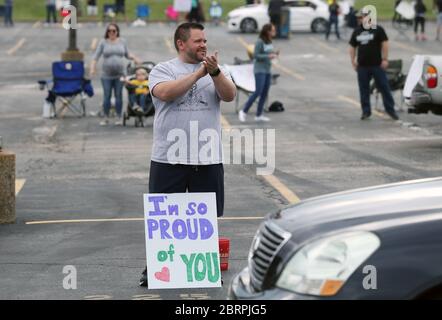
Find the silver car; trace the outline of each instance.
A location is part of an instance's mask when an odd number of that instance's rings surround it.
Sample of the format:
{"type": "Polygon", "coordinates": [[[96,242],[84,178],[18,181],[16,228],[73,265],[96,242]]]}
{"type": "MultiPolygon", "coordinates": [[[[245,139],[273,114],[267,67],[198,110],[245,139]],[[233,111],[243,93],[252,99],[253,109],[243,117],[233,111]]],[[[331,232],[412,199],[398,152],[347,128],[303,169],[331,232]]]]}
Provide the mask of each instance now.
{"type": "Polygon", "coordinates": [[[418,114],[431,112],[437,115],[442,115],[442,56],[430,55],[416,55],[413,60],[405,84],[403,94],[406,105],[408,105],[408,112],[418,114]]]}

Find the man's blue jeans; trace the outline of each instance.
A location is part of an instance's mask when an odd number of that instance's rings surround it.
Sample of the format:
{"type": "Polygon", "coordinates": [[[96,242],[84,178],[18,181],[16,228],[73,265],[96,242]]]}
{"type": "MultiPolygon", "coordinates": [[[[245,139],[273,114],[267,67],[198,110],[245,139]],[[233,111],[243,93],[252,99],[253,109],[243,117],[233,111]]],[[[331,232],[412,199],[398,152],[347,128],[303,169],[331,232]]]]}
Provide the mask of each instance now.
{"type": "Polygon", "coordinates": [[[103,108],[105,116],[109,116],[110,109],[111,107],[111,103],[112,91],[114,91],[117,117],[121,117],[122,113],[122,109],[123,103],[122,99],[123,83],[118,79],[108,79],[102,78],[101,80],[102,82],[104,98],[103,103],[103,108]]]}
{"type": "Polygon", "coordinates": [[[255,79],[256,87],[255,92],[251,95],[247,101],[243,110],[246,114],[258,96],[260,96],[256,115],[261,116],[263,112],[264,104],[267,98],[271,83],[271,73],[255,73],[255,79]]]}
{"type": "Polygon", "coordinates": [[[377,87],[382,95],[384,107],[387,113],[395,113],[394,107],[395,103],[393,98],[385,71],[379,66],[373,66],[367,67],[363,66],[359,66],[357,69],[359,89],[360,93],[360,98],[362,110],[364,114],[371,114],[370,93],[370,82],[373,77],[377,87]]]}

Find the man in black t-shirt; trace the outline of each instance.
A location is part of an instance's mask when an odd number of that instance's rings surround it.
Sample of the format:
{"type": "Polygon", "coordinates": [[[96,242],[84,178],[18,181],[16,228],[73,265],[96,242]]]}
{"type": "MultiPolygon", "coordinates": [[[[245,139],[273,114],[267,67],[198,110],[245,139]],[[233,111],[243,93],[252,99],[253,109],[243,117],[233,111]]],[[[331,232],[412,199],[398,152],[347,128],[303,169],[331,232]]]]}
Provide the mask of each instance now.
{"type": "Polygon", "coordinates": [[[377,87],[382,95],[384,107],[386,112],[393,120],[399,120],[394,108],[395,104],[391,92],[385,70],[388,66],[388,38],[383,28],[379,25],[373,26],[369,16],[358,12],[358,19],[359,27],[353,33],[350,40],[350,49],[349,51],[353,67],[357,72],[362,112],[361,120],[367,119],[371,116],[370,93],[370,82],[373,77],[377,87]]]}

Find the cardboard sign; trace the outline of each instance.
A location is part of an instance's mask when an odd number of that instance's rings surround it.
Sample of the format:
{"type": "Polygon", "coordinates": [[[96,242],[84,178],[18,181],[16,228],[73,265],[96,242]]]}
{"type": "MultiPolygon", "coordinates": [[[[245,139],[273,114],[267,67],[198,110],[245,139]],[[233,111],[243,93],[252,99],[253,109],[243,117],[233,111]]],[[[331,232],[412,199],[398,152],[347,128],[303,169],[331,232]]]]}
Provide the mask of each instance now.
{"type": "Polygon", "coordinates": [[[175,11],[180,12],[190,12],[192,7],[192,1],[190,0],[174,0],[174,7],[175,11]]]}
{"type": "Polygon", "coordinates": [[[216,197],[215,193],[179,193],[175,194],[144,194],[144,217],[146,244],[146,253],[148,273],[148,289],[185,288],[221,287],[221,277],[219,251],[216,197]]]}

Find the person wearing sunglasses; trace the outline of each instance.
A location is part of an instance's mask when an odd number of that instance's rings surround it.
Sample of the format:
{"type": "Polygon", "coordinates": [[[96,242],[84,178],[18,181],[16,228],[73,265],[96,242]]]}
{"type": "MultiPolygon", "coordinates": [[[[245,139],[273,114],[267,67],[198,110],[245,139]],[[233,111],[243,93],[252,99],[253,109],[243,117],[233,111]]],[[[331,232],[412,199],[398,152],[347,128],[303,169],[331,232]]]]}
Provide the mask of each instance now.
{"type": "Polygon", "coordinates": [[[103,100],[103,108],[105,119],[99,123],[100,125],[105,126],[109,124],[109,116],[111,105],[112,92],[114,92],[115,98],[115,103],[117,118],[115,125],[122,125],[122,116],[123,102],[122,100],[124,83],[120,81],[120,77],[125,77],[125,59],[133,60],[137,64],[141,64],[139,59],[129,52],[126,41],[122,38],[120,38],[120,30],[117,24],[111,23],[106,30],[105,37],[100,42],[93,57],[90,69],[90,78],[94,77],[96,73],[96,65],[101,56],[103,57],[101,80],[103,88],[104,99],[103,100]]]}

